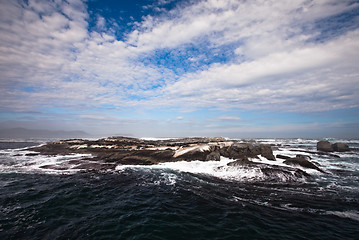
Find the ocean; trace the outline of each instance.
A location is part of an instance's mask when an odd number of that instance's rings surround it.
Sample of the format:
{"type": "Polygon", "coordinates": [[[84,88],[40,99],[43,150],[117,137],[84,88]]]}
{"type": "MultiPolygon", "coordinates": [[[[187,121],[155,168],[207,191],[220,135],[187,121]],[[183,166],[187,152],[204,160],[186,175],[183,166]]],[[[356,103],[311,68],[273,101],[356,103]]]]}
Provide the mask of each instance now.
{"type": "MultiPolygon", "coordinates": [[[[83,155],[53,156],[43,156],[27,154],[26,147],[37,145],[42,142],[1,141],[0,147],[0,239],[174,239],[359,239],[359,140],[330,140],[346,142],[353,150],[349,152],[337,153],[340,157],[310,153],[316,151],[316,140],[304,139],[256,139],[257,142],[271,144],[276,147],[273,153],[290,156],[305,154],[318,164],[325,174],[314,170],[303,169],[312,176],[308,178],[289,178],[279,172],[275,175],[265,175],[260,168],[230,167],[226,164],[232,160],[224,158],[216,162],[201,162],[197,161],[168,163],[154,166],[118,166],[115,170],[97,171],[71,168],[71,161],[83,157],[83,155]],[[49,169],[40,166],[59,164],[59,168],[49,169]]],[[[257,158],[257,162],[265,162],[279,167],[283,165],[283,160],[269,161],[257,158]]]]}

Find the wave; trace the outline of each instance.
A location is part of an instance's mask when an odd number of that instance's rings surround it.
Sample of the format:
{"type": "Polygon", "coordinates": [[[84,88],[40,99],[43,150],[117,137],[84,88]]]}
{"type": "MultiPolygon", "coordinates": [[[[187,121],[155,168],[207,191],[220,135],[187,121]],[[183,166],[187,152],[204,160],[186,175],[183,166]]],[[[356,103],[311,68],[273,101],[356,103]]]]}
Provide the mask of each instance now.
{"type": "Polygon", "coordinates": [[[223,157],[222,156],[220,161],[182,161],[161,163],[157,165],[144,166],[124,165],[118,165],[115,170],[122,172],[128,169],[160,169],[164,171],[173,171],[205,175],[231,181],[268,181],[268,180],[284,182],[291,181],[306,181],[306,175],[297,172],[296,168],[291,168],[287,166],[263,164],[256,166],[230,166],[227,164],[236,161],[223,157]]]}
{"type": "Polygon", "coordinates": [[[327,211],[323,214],[329,215],[333,215],[343,218],[347,218],[352,220],[359,221],[359,211],[351,210],[347,211],[327,211]]]}
{"type": "Polygon", "coordinates": [[[73,154],[69,155],[47,156],[38,155],[32,151],[27,151],[23,149],[7,150],[0,150],[0,157],[1,160],[0,165],[0,172],[5,173],[15,172],[16,173],[37,173],[60,174],[72,174],[82,170],[74,168],[77,164],[78,166],[80,160],[86,158],[90,158],[93,156],[89,154],[73,154]]]}

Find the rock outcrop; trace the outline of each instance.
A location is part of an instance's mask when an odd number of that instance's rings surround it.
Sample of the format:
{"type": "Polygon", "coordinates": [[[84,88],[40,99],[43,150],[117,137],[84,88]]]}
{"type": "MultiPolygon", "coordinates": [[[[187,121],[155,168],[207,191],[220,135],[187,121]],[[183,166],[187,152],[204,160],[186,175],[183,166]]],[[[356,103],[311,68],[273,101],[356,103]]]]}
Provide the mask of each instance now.
{"type": "Polygon", "coordinates": [[[297,166],[295,165],[300,166],[305,168],[314,169],[318,171],[323,172],[322,170],[313,163],[307,159],[303,157],[296,157],[294,158],[290,158],[286,159],[283,163],[284,163],[288,165],[297,166]]]}
{"type": "Polygon", "coordinates": [[[271,165],[263,163],[253,162],[246,158],[241,158],[227,164],[227,165],[231,167],[235,167],[251,169],[256,169],[261,176],[267,181],[286,181],[284,182],[291,181],[296,181],[299,179],[303,179],[305,180],[310,178],[310,175],[305,172],[302,170],[298,169],[294,169],[290,167],[271,165]]]}
{"type": "Polygon", "coordinates": [[[244,157],[244,156],[250,158],[255,158],[259,155],[263,156],[269,160],[275,160],[275,158],[273,154],[273,152],[270,145],[261,144],[259,145],[254,145],[250,143],[234,143],[228,147],[224,147],[220,148],[220,152],[221,156],[227,157],[231,159],[238,159],[244,157]]]}
{"type": "MultiPolygon", "coordinates": [[[[286,180],[294,180],[298,178],[306,178],[310,175],[299,169],[293,168],[293,166],[299,166],[305,168],[313,169],[323,172],[320,168],[310,161],[309,157],[305,155],[298,155],[294,158],[277,154],[278,158],[285,159],[284,163],[290,166],[279,166],[275,164],[267,164],[257,159],[261,156],[269,160],[276,161],[271,145],[229,140],[221,138],[192,138],[161,140],[155,141],[124,137],[113,137],[96,140],[88,140],[76,139],[64,140],[28,149],[37,152],[33,154],[52,155],[85,154],[91,154],[91,156],[86,156],[63,165],[48,165],[42,166],[42,168],[59,170],[71,168],[74,169],[83,169],[87,171],[105,171],[109,169],[115,169],[120,165],[152,165],[165,162],[186,161],[200,160],[201,161],[219,161],[221,156],[236,160],[227,164],[231,167],[253,169],[263,176],[267,179],[274,179],[283,178],[286,180]]],[[[344,146],[338,145],[338,149],[344,146]]]]}
{"type": "Polygon", "coordinates": [[[256,158],[260,155],[270,160],[275,160],[272,150],[270,145],[261,144],[257,146],[253,144],[227,140],[222,138],[194,138],[174,139],[154,141],[123,137],[113,137],[96,140],[95,141],[76,139],[65,140],[51,143],[41,146],[30,149],[44,155],[65,155],[74,153],[89,154],[93,155],[92,160],[129,165],[148,165],[157,164],[162,162],[185,161],[199,160],[202,161],[219,161],[221,156],[232,159],[251,158],[256,158]]]}
{"type": "Polygon", "coordinates": [[[270,145],[261,144],[259,147],[261,156],[262,156],[268,159],[268,160],[272,160],[275,161],[276,159],[274,155],[273,154],[272,149],[270,145]]]}
{"type": "Polygon", "coordinates": [[[341,152],[349,151],[350,150],[348,145],[344,143],[340,142],[339,142],[332,144],[332,147],[334,151],[341,152]]]}
{"type": "Polygon", "coordinates": [[[284,160],[291,158],[291,157],[279,154],[277,154],[276,157],[278,159],[286,159],[284,160]]]}
{"type": "Polygon", "coordinates": [[[333,148],[329,141],[319,141],[317,144],[317,150],[320,151],[329,152],[333,152],[333,148]]]}
{"type": "Polygon", "coordinates": [[[319,141],[317,144],[317,150],[319,151],[330,152],[334,152],[334,151],[338,152],[342,152],[349,151],[350,150],[348,145],[344,143],[340,142],[335,142],[337,143],[332,144],[328,141],[319,141]]]}

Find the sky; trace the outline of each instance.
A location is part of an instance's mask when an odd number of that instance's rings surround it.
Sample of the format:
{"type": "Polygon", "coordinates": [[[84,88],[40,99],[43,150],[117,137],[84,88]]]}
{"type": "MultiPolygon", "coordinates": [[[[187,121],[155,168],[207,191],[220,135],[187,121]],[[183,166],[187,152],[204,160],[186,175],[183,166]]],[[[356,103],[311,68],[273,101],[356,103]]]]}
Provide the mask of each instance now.
{"type": "Polygon", "coordinates": [[[316,137],[359,138],[359,0],[227,0],[123,0],[119,1],[99,0],[0,0],[0,128],[24,127],[34,129],[65,130],[82,130],[97,136],[121,135],[143,137],[222,136],[231,138],[316,137]]]}

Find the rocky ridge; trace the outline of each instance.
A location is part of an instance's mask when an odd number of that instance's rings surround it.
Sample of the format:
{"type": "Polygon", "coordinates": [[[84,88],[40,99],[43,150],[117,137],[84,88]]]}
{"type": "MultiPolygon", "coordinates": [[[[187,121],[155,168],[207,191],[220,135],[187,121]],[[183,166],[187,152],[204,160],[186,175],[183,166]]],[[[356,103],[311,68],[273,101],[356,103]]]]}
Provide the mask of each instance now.
{"type": "Polygon", "coordinates": [[[93,141],[89,140],[75,139],[65,140],[49,143],[45,145],[29,149],[43,155],[64,155],[77,153],[80,154],[92,154],[94,160],[109,162],[115,162],[126,165],[148,165],[157,164],[162,162],[185,161],[199,160],[202,161],[219,161],[221,156],[233,159],[242,157],[255,158],[260,155],[270,160],[276,160],[270,145],[261,144],[255,145],[251,143],[246,143],[235,141],[227,140],[223,138],[186,138],[180,139],[158,140],[155,141],[124,137],[111,137],[93,141]]]}
{"type": "Polygon", "coordinates": [[[317,144],[317,149],[318,151],[329,152],[345,152],[350,150],[348,145],[344,143],[340,142],[337,142],[332,144],[328,141],[319,141],[317,144]]]}
{"type": "MultiPolygon", "coordinates": [[[[293,179],[299,176],[305,178],[310,176],[303,171],[292,167],[297,166],[304,168],[308,168],[323,172],[318,166],[305,156],[298,156],[294,158],[283,156],[276,156],[279,158],[285,158],[284,163],[289,167],[281,166],[276,166],[261,162],[260,159],[266,159],[270,161],[276,161],[276,157],[273,155],[272,146],[268,144],[261,144],[254,142],[248,142],[232,140],[228,140],[224,138],[190,138],[159,140],[147,140],[125,137],[110,137],[97,140],[72,139],[53,142],[40,146],[29,149],[38,153],[31,153],[32,154],[50,155],[91,154],[91,157],[84,158],[79,160],[73,160],[68,164],[73,164],[72,169],[99,170],[115,169],[119,165],[152,165],[166,162],[185,161],[219,161],[221,156],[235,160],[227,165],[230,167],[253,168],[260,169],[261,173],[267,176],[271,176],[280,173],[288,179],[293,179]],[[256,158],[258,161],[251,161],[256,158]]],[[[46,165],[41,168],[56,169],[65,169],[70,166],[46,165]]]]}

